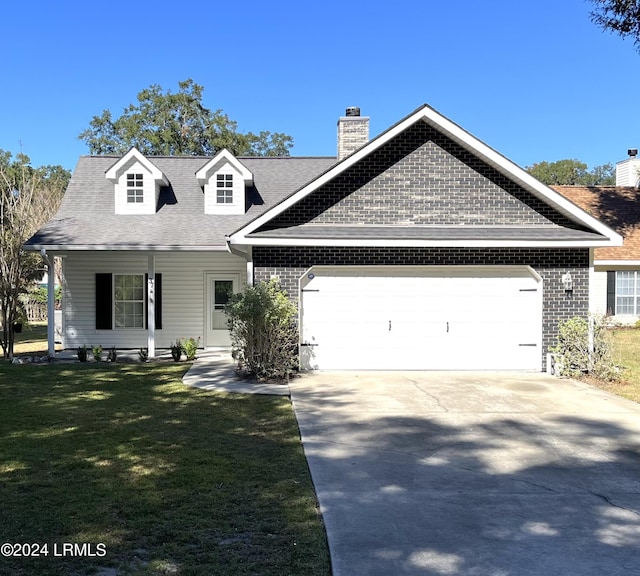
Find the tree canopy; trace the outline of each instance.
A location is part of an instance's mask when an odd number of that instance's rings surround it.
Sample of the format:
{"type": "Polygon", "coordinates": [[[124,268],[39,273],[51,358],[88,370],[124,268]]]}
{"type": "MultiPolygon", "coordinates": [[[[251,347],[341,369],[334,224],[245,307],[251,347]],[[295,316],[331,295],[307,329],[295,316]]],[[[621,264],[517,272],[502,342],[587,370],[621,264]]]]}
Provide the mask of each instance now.
{"type": "Polygon", "coordinates": [[[615,185],[615,168],[611,163],[594,167],[592,170],[588,170],[588,165],[578,160],[570,159],[565,159],[554,162],[543,161],[526,167],[526,170],[533,176],[545,184],[550,185],[580,185],[584,186],[615,185]]]}
{"type": "Polygon", "coordinates": [[[137,94],[137,104],[131,104],[125,108],[121,116],[114,118],[111,110],[104,110],[101,115],[93,117],[88,128],[79,135],[79,139],[85,142],[92,154],[123,154],[134,146],[145,155],[199,155],[210,156],[225,148],[235,155],[270,156],[288,156],[293,143],[292,137],[285,134],[262,131],[257,134],[238,132],[236,123],[220,110],[210,110],[202,104],[203,87],[190,79],[179,82],[179,92],[164,91],[160,85],[152,85],[137,94]]]}
{"type": "Polygon", "coordinates": [[[591,18],[593,22],[604,30],[616,33],[625,38],[629,37],[633,40],[637,50],[640,51],[640,0],[589,0],[596,6],[591,13],[591,18]]]}

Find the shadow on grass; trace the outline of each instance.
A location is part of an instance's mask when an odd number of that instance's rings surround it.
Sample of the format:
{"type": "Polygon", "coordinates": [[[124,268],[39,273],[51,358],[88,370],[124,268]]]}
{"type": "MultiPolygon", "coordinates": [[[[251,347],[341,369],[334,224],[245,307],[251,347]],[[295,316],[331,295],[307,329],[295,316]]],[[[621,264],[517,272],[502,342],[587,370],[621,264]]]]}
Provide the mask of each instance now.
{"type": "Polygon", "coordinates": [[[0,501],[2,505],[1,541],[49,543],[49,557],[0,559],[0,573],[18,575],[91,574],[100,568],[114,568],[118,574],[329,574],[326,542],[296,424],[288,399],[218,394],[185,388],[180,380],[186,367],[179,365],[79,365],[0,366],[0,501]],[[52,557],[53,545],[67,542],[105,544],[105,557],[52,557]]]}

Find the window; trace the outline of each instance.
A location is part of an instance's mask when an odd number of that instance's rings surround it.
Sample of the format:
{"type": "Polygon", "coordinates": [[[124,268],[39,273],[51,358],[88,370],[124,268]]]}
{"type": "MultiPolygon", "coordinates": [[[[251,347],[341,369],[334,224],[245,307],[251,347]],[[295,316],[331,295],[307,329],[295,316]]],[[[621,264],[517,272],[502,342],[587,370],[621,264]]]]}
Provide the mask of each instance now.
{"type": "MultiPolygon", "coordinates": [[[[147,290],[147,275],[142,274],[128,275],[115,275],[111,273],[97,273],[95,279],[95,289],[96,307],[95,326],[97,330],[114,330],[114,318],[116,322],[116,328],[129,328],[128,324],[138,324],[134,327],[140,327],[141,308],[139,299],[141,282],[143,287],[143,296],[144,300],[142,311],[146,310],[147,290]]],[[[158,273],[155,276],[155,329],[162,329],[162,274],[158,273]]],[[[145,311],[143,328],[147,328],[147,320],[145,311]]]]}
{"type": "Polygon", "coordinates": [[[120,275],[114,274],[114,294],[115,328],[144,328],[144,312],[145,292],[144,275],[139,274],[133,275],[120,275]]]}
{"type": "Polygon", "coordinates": [[[143,174],[127,174],[127,203],[143,203],[143,174]]]}
{"type": "Polygon", "coordinates": [[[233,294],[233,280],[214,280],[214,310],[224,310],[225,305],[228,304],[233,294]]]}
{"type": "Polygon", "coordinates": [[[216,204],[233,204],[233,174],[217,174],[216,181],[216,204]]]}
{"type": "Polygon", "coordinates": [[[638,271],[617,271],[615,278],[615,315],[636,315],[640,314],[640,276],[638,271]]]}

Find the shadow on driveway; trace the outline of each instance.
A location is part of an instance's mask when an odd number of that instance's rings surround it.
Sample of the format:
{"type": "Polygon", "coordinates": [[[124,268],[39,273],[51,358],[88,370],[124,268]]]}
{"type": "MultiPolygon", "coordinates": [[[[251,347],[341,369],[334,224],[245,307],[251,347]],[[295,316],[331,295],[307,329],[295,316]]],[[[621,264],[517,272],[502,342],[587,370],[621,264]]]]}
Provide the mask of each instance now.
{"type": "Polygon", "coordinates": [[[640,573],[640,405],[574,381],[554,379],[541,374],[455,373],[333,373],[317,373],[291,383],[291,394],[304,445],[328,533],[334,576],[417,575],[517,576],[522,575],[588,575],[627,576],[640,573]]]}

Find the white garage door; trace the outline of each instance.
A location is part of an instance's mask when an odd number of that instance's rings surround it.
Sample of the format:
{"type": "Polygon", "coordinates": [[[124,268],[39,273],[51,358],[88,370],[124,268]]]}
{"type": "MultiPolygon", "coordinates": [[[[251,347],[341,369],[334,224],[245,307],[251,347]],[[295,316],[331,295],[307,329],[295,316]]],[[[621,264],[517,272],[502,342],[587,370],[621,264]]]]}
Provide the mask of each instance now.
{"type": "Polygon", "coordinates": [[[542,288],[540,279],[529,267],[427,267],[421,268],[381,267],[340,269],[312,268],[302,281],[300,298],[302,339],[301,354],[304,367],[317,369],[470,370],[541,370],[542,288]]]}

